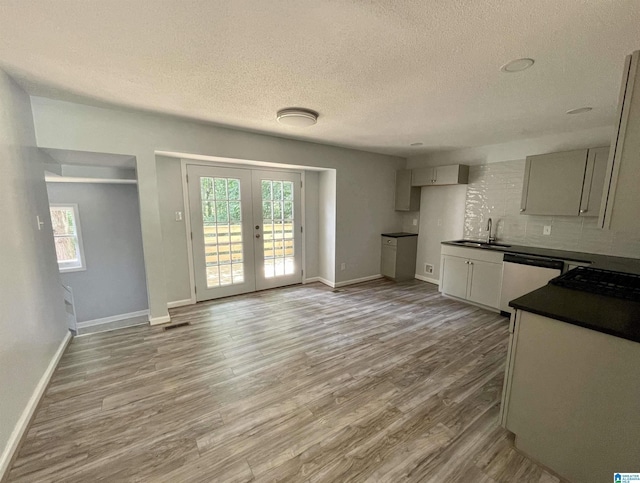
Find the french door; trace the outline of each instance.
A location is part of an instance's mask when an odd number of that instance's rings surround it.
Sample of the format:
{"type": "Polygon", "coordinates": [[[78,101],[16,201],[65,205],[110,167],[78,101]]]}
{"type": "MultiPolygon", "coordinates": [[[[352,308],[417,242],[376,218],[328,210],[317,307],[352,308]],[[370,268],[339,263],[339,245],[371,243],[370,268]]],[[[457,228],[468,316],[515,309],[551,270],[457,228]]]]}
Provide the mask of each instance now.
{"type": "Polygon", "coordinates": [[[197,302],[206,300],[298,283],[302,282],[300,173],[254,170],[249,169],[188,165],[187,169],[194,270],[197,302]]]}

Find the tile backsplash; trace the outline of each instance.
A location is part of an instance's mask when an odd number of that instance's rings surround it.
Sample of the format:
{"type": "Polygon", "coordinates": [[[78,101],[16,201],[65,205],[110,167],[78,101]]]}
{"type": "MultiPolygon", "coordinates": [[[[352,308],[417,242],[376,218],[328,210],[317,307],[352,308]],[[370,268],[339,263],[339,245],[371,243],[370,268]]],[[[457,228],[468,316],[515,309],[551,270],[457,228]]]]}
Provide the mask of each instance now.
{"type": "Polygon", "coordinates": [[[597,227],[597,217],[538,216],[520,215],[520,206],[525,164],[524,160],[470,166],[469,181],[467,188],[464,223],[464,237],[472,239],[486,239],[487,235],[486,227],[488,218],[491,216],[498,241],[508,242],[516,244],[636,258],[640,258],[640,235],[618,231],[602,230],[597,227]],[[543,235],[543,228],[546,224],[551,226],[551,235],[543,235]]]}

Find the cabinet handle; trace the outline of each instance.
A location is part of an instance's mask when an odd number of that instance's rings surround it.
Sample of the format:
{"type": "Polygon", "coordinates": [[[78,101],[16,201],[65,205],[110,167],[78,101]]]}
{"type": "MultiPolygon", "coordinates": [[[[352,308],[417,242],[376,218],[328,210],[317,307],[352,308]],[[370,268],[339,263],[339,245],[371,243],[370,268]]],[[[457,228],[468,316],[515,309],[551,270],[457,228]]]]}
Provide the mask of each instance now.
{"type": "Polygon", "coordinates": [[[526,209],[522,208],[521,207],[520,212],[524,212],[525,210],[526,209]]]}
{"type": "Polygon", "coordinates": [[[585,213],[589,210],[583,209],[582,209],[581,208],[580,213],[585,213]]]}

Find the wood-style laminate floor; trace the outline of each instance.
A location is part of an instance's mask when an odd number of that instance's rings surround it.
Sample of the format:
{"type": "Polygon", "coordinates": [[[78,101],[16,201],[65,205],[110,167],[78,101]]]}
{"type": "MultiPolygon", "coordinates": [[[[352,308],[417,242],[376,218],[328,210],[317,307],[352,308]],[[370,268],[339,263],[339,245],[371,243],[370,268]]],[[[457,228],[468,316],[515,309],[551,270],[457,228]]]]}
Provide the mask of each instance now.
{"type": "Polygon", "coordinates": [[[416,281],[396,284],[381,280],[336,290],[317,284],[278,289],[171,310],[173,322],[190,321],[190,326],[168,330],[144,326],[75,338],[65,352],[9,475],[9,481],[47,481],[64,482],[129,481],[186,482],[298,481],[553,482],[559,480],[514,450],[510,435],[497,424],[508,336],[508,320],[502,316],[439,296],[434,285],[416,281]]]}

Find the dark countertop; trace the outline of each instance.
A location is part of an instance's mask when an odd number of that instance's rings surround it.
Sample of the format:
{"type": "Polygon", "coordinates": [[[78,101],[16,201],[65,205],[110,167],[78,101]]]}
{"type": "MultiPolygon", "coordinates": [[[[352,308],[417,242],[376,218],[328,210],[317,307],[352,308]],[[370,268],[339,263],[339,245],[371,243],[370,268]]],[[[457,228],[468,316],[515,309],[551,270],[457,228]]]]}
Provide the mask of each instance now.
{"type": "Polygon", "coordinates": [[[640,342],[640,303],[627,300],[574,290],[553,285],[547,285],[543,287],[511,301],[509,305],[515,308],[536,314],[633,341],[640,342]]]}
{"type": "Polygon", "coordinates": [[[508,247],[499,247],[495,246],[490,248],[474,247],[467,247],[457,244],[452,241],[446,241],[441,243],[452,246],[458,246],[483,250],[497,251],[506,253],[532,255],[564,260],[591,263],[591,267],[609,270],[630,273],[640,274],[640,259],[617,257],[598,254],[569,251],[527,246],[511,245],[508,247]]]}
{"type": "MultiPolygon", "coordinates": [[[[640,303],[552,285],[547,285],[543,287],[511,301],[509,305],[517,309],[526,311],[632,341],[640,342],[640,303]]],[[[539,256],[569,261],[591,263],[591,267],[619,272],[640,274],[640,259],[626,258],[595,254],[525,246],[512,245],[508,247],[475,248],[507,253],[539,256]]],[[[451,242],[443,242],[443,244],[454,246],[465,246],[451,242]]]]}
{"type": "Polygon", "coordinates": [[[394,233],[382,233],[381,236],[396,238],[404,237],[417,236],[419,235],[416,233],[400,232],[396,232],[394,233]]]}

